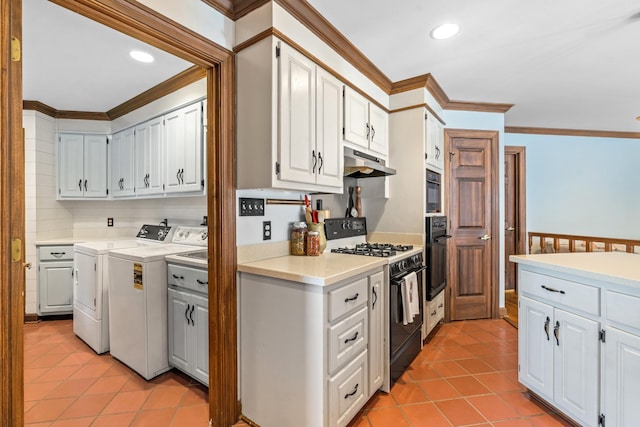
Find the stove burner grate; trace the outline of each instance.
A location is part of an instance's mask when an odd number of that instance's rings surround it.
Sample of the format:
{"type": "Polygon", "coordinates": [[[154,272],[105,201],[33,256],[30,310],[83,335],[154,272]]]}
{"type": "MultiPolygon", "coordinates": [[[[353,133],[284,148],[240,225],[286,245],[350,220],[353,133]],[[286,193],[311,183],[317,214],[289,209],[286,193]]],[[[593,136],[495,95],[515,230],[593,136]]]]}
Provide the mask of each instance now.
{"type": "Polygon", "coordinates": [[[401,252],[409,250],[414,247],[411,245],[396,245],[385,243],[360,243],[362,244],[357,244],[355,248],[345,248],[347,247],[332,249],[331,252],[336,253],[360,255],[364,256],[387,257],[395,256],[397,252],[401,252]]]}

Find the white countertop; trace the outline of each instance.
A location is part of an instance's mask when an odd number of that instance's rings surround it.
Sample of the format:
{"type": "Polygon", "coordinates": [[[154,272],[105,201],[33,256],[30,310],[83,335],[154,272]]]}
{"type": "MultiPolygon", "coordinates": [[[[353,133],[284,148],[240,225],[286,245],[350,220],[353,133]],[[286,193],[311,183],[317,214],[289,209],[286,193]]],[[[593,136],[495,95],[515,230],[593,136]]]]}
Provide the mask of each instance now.
{"type": "MultiPolygon", "coordinates": [[[[165,257],[166,261],[172,263],[176,264],[185,265],[202,269],[208,269],[208,260],[187,257],[183,256],[186,254],[176,254],[170,255],[165,257]]],[[[191,252],[196,252],[195,250],[191,252]]]]}
{"type": "Polygon", "coordinates": [[[411,251],[400,252],[395,256],[386,258],[333,253],[326,251],[319,256],[286,256],[245,263],[239,263],[237,268],[239,272],[249,273],[313,285],[328,286],[357,275],[385,265],[399,259],[416,254],[422,251],[422,246],[415,246],[411,251]]]}
{"type": "Polygon", "coordinates": [[[112,237],[108,237],[100,236],[102,237],[90,238],[82,238],[68,237],[52,239],[38,240],[35,243],[36,246],[42,246],[65,245],[72,245],[78,243],[94,242],[111,241],[131,240],[135,240],[137,238],[134,236],[112,237]]]}
{"type": "Polygon", "coordinates": [[[511,255],[508,260],[524,265],[541,268],[571,274],[589,279],[599,280],[640,289],[640,255],[621,252],[583,252],[575,253],[534,254],[530,255],[511,255]]]}

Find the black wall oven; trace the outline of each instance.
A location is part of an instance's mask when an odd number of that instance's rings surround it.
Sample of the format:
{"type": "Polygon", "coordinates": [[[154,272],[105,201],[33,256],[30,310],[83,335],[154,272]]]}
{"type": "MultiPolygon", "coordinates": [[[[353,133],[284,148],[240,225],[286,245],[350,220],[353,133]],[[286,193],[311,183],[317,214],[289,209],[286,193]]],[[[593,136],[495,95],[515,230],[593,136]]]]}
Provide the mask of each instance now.
{"type": "Polygon", "coordinates": [[[425,288],[425,297],[427,301],[430,301],[436,296],[446,287],[447,261],[447,241],[451,236],[447,235],[447,216],[428,216],[426,220],[425,262],[427,269],[425,288]]]}
{"type": "Polygon", "coordinates": [[[441,176],[439,173],[426,169],[426,213],[441,213],[441,176]]]}

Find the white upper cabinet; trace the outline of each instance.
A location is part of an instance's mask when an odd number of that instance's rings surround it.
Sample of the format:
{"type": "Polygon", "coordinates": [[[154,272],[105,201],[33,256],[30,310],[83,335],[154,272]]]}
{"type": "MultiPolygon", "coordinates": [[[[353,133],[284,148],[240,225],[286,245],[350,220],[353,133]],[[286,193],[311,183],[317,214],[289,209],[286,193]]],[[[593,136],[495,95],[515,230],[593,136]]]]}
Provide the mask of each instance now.
{"type": "Polygon", "coordinates": [[[185,192],[197,192],[202,191],[204,184],[202,173],[202,134],[202,114],[203,106],[202,102],[197,102],[164,115],[164,136],[166,150],[165,173],[165,189],[166,193],[185,192]]]}
{"type": "Polygon", "coordinates": [[[345,87],[344,96],[344,140],[346,144],[358,149],[358,148],[371,151],[386,158],[389,151],[388,143],[389,125],[389,118],[387,113],[374,104],[370,102],[356,91],[349,87],[345,87]]]}
{"type": "Polygon", "coordinates": [[[58,198],[107,198],[107,154],[108,140],[107,135],[60,134],[58,140],[58,177],[59,183],[58,198]]]}
{"type": "Polygon", "coordinates": [[[112,197],[129,197],[134,195],[134,129],[130,128],[114,134],[111,143],[111,187],[112,197]]]}
{"type": "Polygon", "coordinates": [[[137,195],[149,195],[162,193],[164,180],[162,162],[163,158],[162,154],[163,146],[163,118],[159,117],[138,125],[135,129],[135,191],[137,195]]]}
{"type": "Polygon", "coordinates": [[[270,188],[337,193],[342,193],[343,157],[341,130],[342,126],[342,83],[299,52],[271,36],[237,53],[237,183],[239,189],[260,188],[270,188]]]}
{"type": "Polygon", "coordinates": [[[434,169],[438,172],[442,172],[444,165],[444,129],[442,124],[432,114],[425,110],[426,141],[425,144],[426,149],[425,158],[425,164],[427,168],[434,169]]]}

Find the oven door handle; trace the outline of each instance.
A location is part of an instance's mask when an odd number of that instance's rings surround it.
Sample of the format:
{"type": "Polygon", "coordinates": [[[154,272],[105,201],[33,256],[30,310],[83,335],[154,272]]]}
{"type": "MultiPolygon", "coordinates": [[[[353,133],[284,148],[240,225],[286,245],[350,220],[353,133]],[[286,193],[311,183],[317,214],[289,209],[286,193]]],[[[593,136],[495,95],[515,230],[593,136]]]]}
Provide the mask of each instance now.
{"type": "Polygon", "coordinates": [[[441,240],[445,240],[449,239],[453,237],[452,235],[442,235],[444,236],[440,236],[434,240],[436,241],[434,242],[440,242],[441,240]]]}
{"type": "MultiPolygon", "coordinates": [[[[394,285],[400,285],[403,281],[407,274],[404,275],[400,277],[390,279],[390,283],[394,285]]],[[[427,267],[423,265],[418,269],[413,272],[418,273],[419,273],[427,269],[427,267]]]]}

